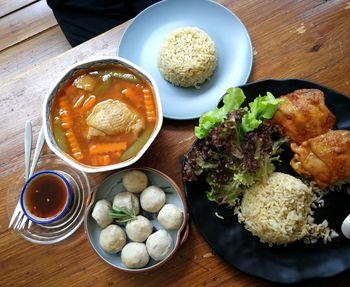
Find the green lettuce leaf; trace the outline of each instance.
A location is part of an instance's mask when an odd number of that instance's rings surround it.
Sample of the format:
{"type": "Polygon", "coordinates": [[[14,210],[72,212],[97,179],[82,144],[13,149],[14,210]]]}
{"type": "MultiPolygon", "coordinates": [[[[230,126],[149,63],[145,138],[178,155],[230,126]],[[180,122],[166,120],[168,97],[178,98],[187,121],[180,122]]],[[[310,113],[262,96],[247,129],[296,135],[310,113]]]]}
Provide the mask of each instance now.
{"type": "Polygon", "coordinates": [[[243,138],[246,133],[254,130],[262,123],[263,119],[271,119],[274,115],[277,110],[278,105],[281,100],[276,98],[269,92],[267,92],[266,96],[259,96],[255,98],[253,102],[249,103],[249,109],[247,113],[243,116],[241,126],[241,135],[243,138]]]}
{"type": "Polygon", "coordinates": [[[208,135],[209,131],[213,128],[219,125],[223,121],[226,116],[228,112],[238,109],[244,101],[246,97],[243,92],[240,88],[229,88],[226,93],[223,99],[224,105],[220,108],[216,108],[211,111],[205,113],[200,117],[199,122],[199,126],[195,126],[195,133],[196,137],[201,139],[208,135]]]}

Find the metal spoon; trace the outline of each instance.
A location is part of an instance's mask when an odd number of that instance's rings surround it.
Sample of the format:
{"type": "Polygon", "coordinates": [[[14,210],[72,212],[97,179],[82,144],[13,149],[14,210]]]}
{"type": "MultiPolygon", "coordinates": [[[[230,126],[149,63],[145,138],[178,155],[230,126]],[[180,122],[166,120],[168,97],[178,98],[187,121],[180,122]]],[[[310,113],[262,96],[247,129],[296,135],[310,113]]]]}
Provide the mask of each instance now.
{"type": "Polygon", "coordinates": [[[37,141],[36,146],[34,153],[33,159],[30,171],[29,176],[33,175],[34,172],[40,155],[42,149],[45,142],[45,138],[44,131],[43,127],[41,127],[37,141]]]}
{"type": "Polygon", "coordinates": [[[350,213],[344,220],[341,226],[341,230],[344,236],[348,238],[349,240],[350,238],[350,213]]]}

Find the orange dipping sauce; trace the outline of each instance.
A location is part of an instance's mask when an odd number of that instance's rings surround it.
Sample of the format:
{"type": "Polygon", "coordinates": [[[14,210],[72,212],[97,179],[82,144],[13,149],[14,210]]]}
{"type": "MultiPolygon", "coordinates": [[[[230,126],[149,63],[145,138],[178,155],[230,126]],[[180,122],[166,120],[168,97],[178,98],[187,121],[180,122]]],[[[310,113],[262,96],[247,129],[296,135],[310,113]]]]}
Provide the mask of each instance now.
{"type": "Polygon", "coordinates": [[[152,88],[148,82],[132,70],[118,64],[108,64],[81,71],[77,73],[61,87],[53,101],[50,113],[51,130],[56,143],[61,150],[80,163],[90,166],[102,166],[119,163],[135,156],[148,140],[155,129],[158,119],[157,106],[152,88]]]}

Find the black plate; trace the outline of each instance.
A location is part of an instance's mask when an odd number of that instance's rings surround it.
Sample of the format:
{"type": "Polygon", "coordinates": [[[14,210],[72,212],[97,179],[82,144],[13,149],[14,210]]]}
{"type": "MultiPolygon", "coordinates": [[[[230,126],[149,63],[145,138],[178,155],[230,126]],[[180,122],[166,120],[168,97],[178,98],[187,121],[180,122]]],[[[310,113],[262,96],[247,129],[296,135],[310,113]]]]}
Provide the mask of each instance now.
{"type": "MultiPolygon", "coordinates": [[[[340,227],[345,216],[350,213],[350,196],[345,192],[333,192],[325,197],[325,206],[317,210],[315,214],[315,221],[320,222],[327,218],[330,227],[336,230],[340,236],[326,245],[321,242],[310,245],[306,245],[302,243],[294,243],[284,247],[279,246],[269,247],[261,242],[237,222],[237,217],[233,215],[233,211],[210,201],[206,198],[205,191],[209,189],[205,180],[202,176],[195,182],[184,184],[185,190],[192,216],[197,226],[214,251],[231,265],[244,272],[270,281],[282,283],[293,283],[308,279],[330,277],[350,268],[350,241],[341,234],[340,227]],[[217,213],[225,218],[221,219],[214,214],[217,213]]],[[[264,80],[241,86],[247,98],[245,102],[250,102],[260,94],[264,96],[267,91],[272,92],[276,97],[301,88],[318,88],[324,92],[327,106],[337,117],[336,129],[350,129],[350,98],[326,87],[308,81],[296,79],[288,79],[286,80],[264,80]]],[[[277,170],[295,175],[289,165],[291,153],[287,151],[282,155],[283,163],[277,170]]],[[[198,140],[194,145],[198,144],[198,140]]]]}

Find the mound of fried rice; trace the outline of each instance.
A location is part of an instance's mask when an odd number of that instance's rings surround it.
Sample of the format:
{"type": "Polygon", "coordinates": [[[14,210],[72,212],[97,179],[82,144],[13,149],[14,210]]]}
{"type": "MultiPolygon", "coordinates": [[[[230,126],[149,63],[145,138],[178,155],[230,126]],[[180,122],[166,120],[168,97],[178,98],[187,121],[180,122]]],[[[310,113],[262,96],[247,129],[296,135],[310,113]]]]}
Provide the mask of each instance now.
{"type": "Polygon", "coordinates": [[[319,224],[314,223],[313,212],[312,208],[317,198],[311,187],[309,187],[300,180],[290,175],[282,173],[274,172],[265,183],[256,184],[245,191],[240,206],[236,210],[239,221],[244,223],[245,228],[251,232],[255,236],[259,237],[261,241],[270,245],[284,245],[298,240],[302,240],[306,243],[313,243],[320,237],[326,242],[331,241],[332,238],[338,236],[336,232],[329,228],[326,220],[319,224]]]}
{"type": "Polygon", "coordinates": [[[158,67],[163,77],[168,81],[177,86],[185,87],[189,87],[193,86],[200,89],[200,85],[211,77],[216,67],[217,59],[215,45],[209,35],[200,29],[195,27],[184,27],[171,32],[165,39],[161,45],[158,56],[158,67]]]}

